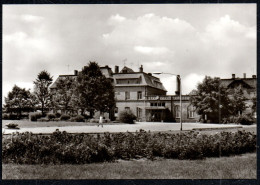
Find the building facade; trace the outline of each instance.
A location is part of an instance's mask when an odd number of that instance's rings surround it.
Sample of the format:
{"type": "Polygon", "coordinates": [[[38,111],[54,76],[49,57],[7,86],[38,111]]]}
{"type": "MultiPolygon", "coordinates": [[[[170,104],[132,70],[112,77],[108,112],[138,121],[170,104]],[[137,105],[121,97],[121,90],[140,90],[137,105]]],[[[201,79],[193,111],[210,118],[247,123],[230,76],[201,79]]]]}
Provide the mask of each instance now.
{"type": "MultiPolygon", "coordinates": [[[[137,117],[137,121],[151,121],[158,122],[167,121],[169,117],[173,117],[176,122],[179,122],[181,114],[182,112],[182,122],[195,122],[199,121],[200,116],[196,113],[195,109],[190,102],[190,95],[182,95],[182,111],[180,111],[180,97],[178,93],[175,95],[166,95],[167,91],[160,80],[160,79],[154,76],[150,73],[145,73],[143,70],[143,66],[141,65],[138,72],[135,72],[131,69],[125,66],[120,71],[118,66],[115,66],[114,73],[109,66],[100,67],[103,74],[110,79],[114,86],[116,105],[113,110],[108,114],[104,114],[111,119],[116,119],[119,117],[119,113],[124,110],[131,110],[137,117]]],[[[249,110],[252,103],[252,97],[256,95],[256,78],[255,74],[252,78],[246,78],[245,74],[243,79],[239,78],[235,78],[234,73],[230,79],[221,79],[221,84],[227,89],[233,89],[240,85],[247,98],[246,102],[249,110]]],[[[79,71],[75,71],[74,75],[60,75],[56,81],[52,84],[51,88],[55,90],[55,83],[59,78],[63,78],[67,76],[71,76],[71,78],[76,78],[79,71]]],[[[98,113],[94,116],[99,117],[98,113]]]]}
{"type": "MultiPolygon", "coordinates": [[[[241,113],[238,114],[248,113],[252,113],[253,99],[257,97],[257,79],[256,75],[252,75],[252,77],[246,77],[246,73],[244,73],[242,78],[238,77],[237,78],[235,74],[232,74],[232,77],[227,79],[221,79],[221,85],[229,92],[229,96],[233,97],[232,96],[232,93],[233,95],[236,88],[241,89],[245,98],[246,109],[241,113]]],[[[256,117],[256,112],[253,112],[255,119],[256,117]]]]}

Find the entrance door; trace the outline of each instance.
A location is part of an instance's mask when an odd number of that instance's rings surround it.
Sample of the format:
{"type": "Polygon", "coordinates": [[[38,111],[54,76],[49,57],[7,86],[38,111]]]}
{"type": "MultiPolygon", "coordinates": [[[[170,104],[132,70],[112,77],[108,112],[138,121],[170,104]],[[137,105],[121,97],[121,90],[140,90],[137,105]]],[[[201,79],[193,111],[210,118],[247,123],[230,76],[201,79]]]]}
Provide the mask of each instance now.
{"type": "Polygon", "coordinates": [[[162,110],[152,110],[152,119],[153,117],[152,121],[157,122],[161,122],[162,118],[162,110]]]}

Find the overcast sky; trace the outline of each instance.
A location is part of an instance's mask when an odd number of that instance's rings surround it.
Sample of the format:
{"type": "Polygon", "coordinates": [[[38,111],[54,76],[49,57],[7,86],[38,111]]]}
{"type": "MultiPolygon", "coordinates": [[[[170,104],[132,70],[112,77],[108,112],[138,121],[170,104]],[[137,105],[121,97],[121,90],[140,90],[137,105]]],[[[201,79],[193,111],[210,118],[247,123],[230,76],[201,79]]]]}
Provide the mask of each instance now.
{"type": "MultiPolygon", "coordinates": [[[[73,74],[74,69],[79,70],[90,61],[97,61],[100,66],[109,65],[114,71],[114,66],[118,64],[121,70],[126,59],[125,65],[136,71],[140,65],[144,65],[144,72],[160,72],[180,74],[183,82],[183,94],[189,93],[206,75],[214,77],[230,78],[232,73],[241,78],[245,72],[249,78],[256,73],[256,4],[186,4],[170,5],[165,5],[3,5],[3,96],[6,96],[15,84],[24,88],[33,88],[33,82],[40,71],[47,70],[56,79],[59,74],[73,74]]],[[[176,77],[168,75],[159,75],[170,95],[174,93],[176,77]]]]}

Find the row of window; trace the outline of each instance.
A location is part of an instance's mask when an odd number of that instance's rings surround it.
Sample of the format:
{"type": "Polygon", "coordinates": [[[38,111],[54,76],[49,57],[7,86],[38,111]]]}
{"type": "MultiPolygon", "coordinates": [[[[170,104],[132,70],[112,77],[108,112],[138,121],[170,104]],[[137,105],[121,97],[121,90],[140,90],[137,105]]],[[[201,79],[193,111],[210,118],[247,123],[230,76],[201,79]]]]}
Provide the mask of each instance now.
{"type": "MultiPolygon", "coordinates": [[[[187,111],[188,117],[189,118],[194,118],[195,112],[195,108],[191,106],[190,106],[187,111]]],[[[176,118],[180,118],[180,107],[178,104],[175,108],[175,112],[176,118]]],[[[137,116],[138,118],[141,117],[142,113],[142,109],[137,107],[137,116]]],[[[114,110],[115,114],[118,114],[118,108],[117,106],[114,110]]],[[[125,107],[125,110],[130,110],[130,107],[125,107]]],[[[164,105],[165,107],[165,102],[164,105]]]]}
{"type": "Polygon", "coordinates": [[[150,106],[154,106],[157,107],[158,105],[158,107],[162,106],[165,107],[165,102],[153,102],[155,103],[150,103],[150,106]]]}
{"type": "Polygon", "coordinates": [[[140,79],[117,79],[116,82],[118,84],[140,84],[141,80],[140,82],[140,79]]]}
{"type": "MultiPolygon", "coordinates": [[[[125,100],[131,99],[130,98],[130,92],[126,91],[125,94],[125,100]]],[[[138,91],[137,94],[137,99],[142,99],[142,91],[138,91]]]]}

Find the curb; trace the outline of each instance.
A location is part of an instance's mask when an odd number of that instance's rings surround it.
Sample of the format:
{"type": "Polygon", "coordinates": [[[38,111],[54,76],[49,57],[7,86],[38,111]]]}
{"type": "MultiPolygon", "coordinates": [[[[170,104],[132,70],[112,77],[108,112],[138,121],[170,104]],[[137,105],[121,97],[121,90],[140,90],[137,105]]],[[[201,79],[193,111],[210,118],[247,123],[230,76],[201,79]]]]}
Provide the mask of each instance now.
{"type": "Polygon", "coordinates": [[[234,127],[224,127],[220,128],[216,127],[210,128],[193,128],[192,130],[196,131],[197,130],[201,131],[208,130],[219,130],[228,129],[232,129],[243,128],[243,126],[238,126],[234,127]]]}

